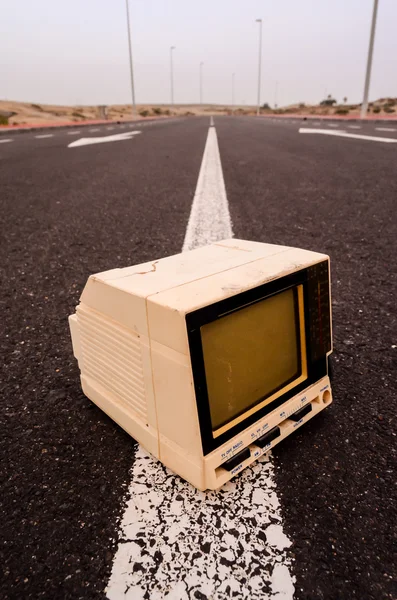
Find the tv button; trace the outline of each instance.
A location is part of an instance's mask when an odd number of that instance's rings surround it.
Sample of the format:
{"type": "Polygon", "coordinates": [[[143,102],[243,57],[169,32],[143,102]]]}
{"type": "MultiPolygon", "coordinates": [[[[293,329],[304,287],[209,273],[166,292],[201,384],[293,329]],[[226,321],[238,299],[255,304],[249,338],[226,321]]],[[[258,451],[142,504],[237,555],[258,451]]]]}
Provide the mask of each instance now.
{"type": "Polygon", "coordinates": [[[290,419],[296,422],[297,422],[310,412],[312,411],[312,407],[311,403],[309,403],[288,417],[290,419]]]}
{"type": "Polygon", "coordinates": [[[245,448],[221,465],[222,467],[228,471],[230,471],[233,469],[242,462],[247,459],[251,456],[250,450],[249,448],[245,448]]]}
{"type": "Polygon", "coordinates": [[[261,448],[265,447],[267,445],[275,439],[280,436],[280,428],[278,427],[274,427],[265,434],[259,438],[254,441],[253,443],[261,448]]]}

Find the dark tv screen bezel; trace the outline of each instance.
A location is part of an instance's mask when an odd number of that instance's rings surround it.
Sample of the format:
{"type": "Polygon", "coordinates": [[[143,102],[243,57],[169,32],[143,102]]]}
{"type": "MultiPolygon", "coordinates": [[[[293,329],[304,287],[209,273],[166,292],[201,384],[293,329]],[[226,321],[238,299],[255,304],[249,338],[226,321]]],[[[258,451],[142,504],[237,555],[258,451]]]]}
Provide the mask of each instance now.
{"type": "Polygon", "coordinates": [[[208,454],[225,443],[239,433],[281,405],[290,398],[314,383],[327,374],[326,352],[322,358],[312,361],[310,326],[310,316],[308,308],[310,304],[308,296],[308,267],[271,281],[254,288],[199,309],[186,315],[186,322],[190,354],[198,413],[203,451],[204,455],[208,454]],[[290,288],[294,288],[303,285],[307,365],[307,378],[279,397],[217,437],[213,436],[209,402],[206,381],[203,352],[200,328],[204,325],[221,318],[226,314],[234,312],[290,288]]]}

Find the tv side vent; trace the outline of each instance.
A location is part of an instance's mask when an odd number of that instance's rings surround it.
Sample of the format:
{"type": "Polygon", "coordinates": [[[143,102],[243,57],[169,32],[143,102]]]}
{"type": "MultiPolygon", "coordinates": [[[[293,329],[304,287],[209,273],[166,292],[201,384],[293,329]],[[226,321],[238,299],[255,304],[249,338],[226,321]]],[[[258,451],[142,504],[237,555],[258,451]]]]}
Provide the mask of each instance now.
{"type": "Polygon", "coordinates": [[[137,334],[120,326],[92,309],[80,305],[77,310],[84,375],[91,379],[92,384],[101,386],[107,395],[111,395],[113,400],[122,404],[134,412],[147,423],[147,412],[140,340],[137,334]]]}

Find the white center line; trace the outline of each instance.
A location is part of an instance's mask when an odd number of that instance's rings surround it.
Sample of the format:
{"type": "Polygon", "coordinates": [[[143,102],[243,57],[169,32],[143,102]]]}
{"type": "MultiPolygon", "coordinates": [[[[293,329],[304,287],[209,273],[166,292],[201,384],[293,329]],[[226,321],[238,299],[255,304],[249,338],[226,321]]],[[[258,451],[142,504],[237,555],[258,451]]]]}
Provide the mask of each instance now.
{"type": "Polygon", "coordinates": [[[66,133],[69,135],[75,135],[80,134],[80,130],[75,130],[77,131],[72,131],[66,133]]]}
{"type": "Polygon", "coordinates": [[[6,143],[11,142],[14,140],[12,139],[0,139],[0,143],[6,143]]]}
{"type": "Polygon", "coordinates": [[[216,131],[215,127],[211,124],[208,134],[195,194],[183,246],[183,252],[223,239],[229,238],[233,236],[230,216],[220,157],[216,131]]]}
{"type": "MultiPolygon", "coordinates": [[[[191,600],[204,597],[216,600],[226,600],[234,596],[240,600],[293,600],[294,578],[290,575],[291,560],[285,550],[292,544],[284,533],[271,456],[265,456],[217,491],[201,492],[171,472],[138,446],[132,470],[125,511],[122,517],[119,542],[106,592],[109,600],[191,600]]],[[[210,126],[184,243],[183,251],[233,235],[215,128],[210,126]]]]}
{"type": "Polygon", "coordinates": [[[40,139],[49,138],[54,136],[54,134],[43,134],[41,135],[36,135],[35,138],[40,139]]]}
{"type": "Polygon", "coordinates": [[[347,127],[351,129],[361,129],[361,126],[359,125],[348,125],[347,127]]]}
{"type": "Polygon", "coordinates": [[[376,130],[381,131],[393,131],[391,132],[397,131],[397,129],[396,128],[384,127],[375,127],[376,130]]]}

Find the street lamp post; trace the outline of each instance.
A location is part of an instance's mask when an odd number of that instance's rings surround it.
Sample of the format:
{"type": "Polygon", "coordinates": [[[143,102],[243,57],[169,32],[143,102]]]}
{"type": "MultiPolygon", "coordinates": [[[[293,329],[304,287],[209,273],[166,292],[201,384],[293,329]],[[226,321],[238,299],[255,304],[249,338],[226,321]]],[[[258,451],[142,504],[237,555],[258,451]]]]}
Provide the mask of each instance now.
{"type": "Polygon", "coordinates": [[[129,0],[126,0],[127,25],[128,35],[129,54],[130,74],[131,85],[132,105],[132,112],[133,116],[136,115],[135,91],[134,87],[133,66],[132,54],[131,41],[130,24],[129,13],[129,3],[128,5],[129,0]]]}
{"type": "Polygon", "coordinates": [[[173,51],[175,48],[175,46],[171,46],[170,49],[170,74],[171,94],[171,103],[173,106],[174,102],[174,89],[173,70],[173,51]]]}
{"type": "Polygon", "coordinates": [[[235,73],[232,73],[232,110],[234,113],[235,97],[235,73]]]}
{"type": "Polygon", "coordinates": [[[375,34],[378,4],[378,0],[374,0],[372,20],[368,53],[366,75],[365,81],[363,102],[361,108],[361,118],[365,118],[367,113],[368,105],[368,98],[370,81],[372,64],[373,50],[375,34]]]}
{"type": "Polygon", "coordinates": [[[258,71],[258,82],[257,103],[257,115],[261,114],[260,113],[260,97],[261,75],[261,66],[262,44],[262,19],[255,19],[257,20],[255,21],[259,23],[259,50],[258,71]]]}
{"type": "Polygon", "coordinates": [[[200,104],[204,103],[203,102],[203,67],[204,63],[202,62],[200,62],[200,104]]]}

